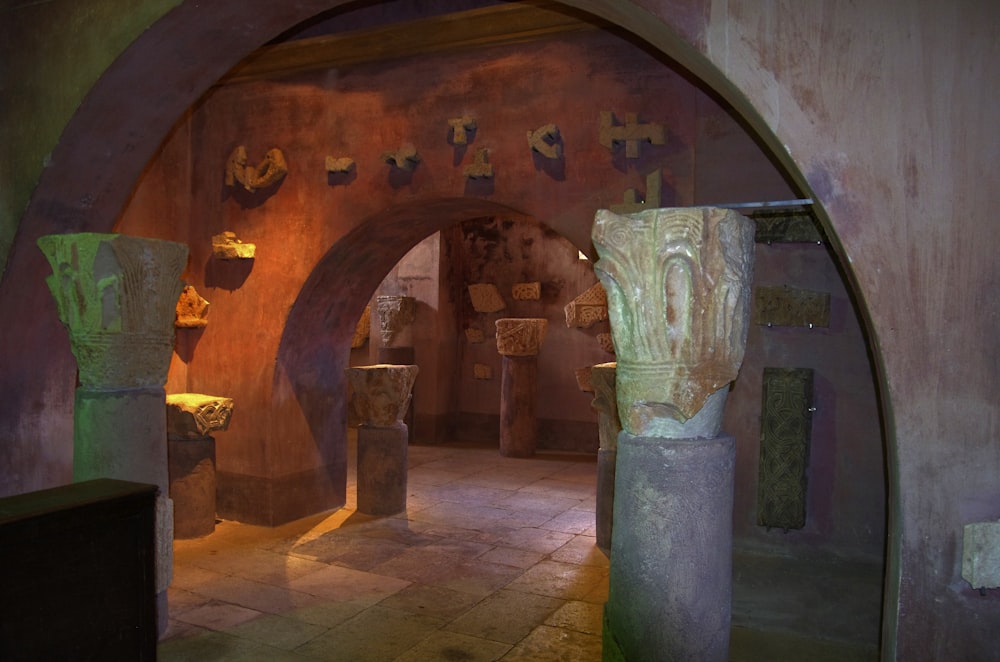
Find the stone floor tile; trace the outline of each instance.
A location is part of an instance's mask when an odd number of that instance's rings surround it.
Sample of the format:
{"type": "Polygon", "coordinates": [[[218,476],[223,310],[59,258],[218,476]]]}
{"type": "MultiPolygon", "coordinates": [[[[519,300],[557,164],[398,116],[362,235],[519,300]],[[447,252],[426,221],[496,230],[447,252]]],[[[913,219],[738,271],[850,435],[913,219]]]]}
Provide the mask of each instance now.
{"type": "Polygon", "coordinates": [[[587,533],[591,535],[596,535],[596,523],[594,513],[578,510],[569,510],[555,516],[551,519],[539,526],[541,528],[573,534],[582,534],[587,533]]]}
{"type": "Polygon", "coordinates": [[[604,605],[578,601],[568,601],[546,619],[544,625],[568,629],[587,634],[600,636],[602,632],[604,605]]]}
{"type": "Polygon", "coordinates": [[[554,517],[579,505],[580,500],[573,498],[557,497],[537,492],[530,492],[519,490],[506,498],[496,501],[494,505],[516,511],[538,512],[554,517]]]}
{"type": "Polygon", "coordinates": [[[331,566],[289,582],[291,590],[335,601],[366,601],[372,604],[406,587],[410,583],[404,580],[338,566],[331,566]]]}
{"type": "Polygon", "coordinates": [[[229,634],[266,644],[273,647],[291,651],[327,631],[327,627],[308,623],[301,620],[268,614],[239,624],[227,630],[229,634]]]}
{"type": "Polygon", "coordinates": [[[418,584],[412,584],[404,589],[382,600],[378,605],[390,608],[442,619],[446,621],[450,621],[466,612],[482,599],[479,595],[438,586],[418,584]]]}
{"type": "Polygon", "coordinates": [[[325,600],[312,604],[283,612],[282,616],[310,624],[321,626],[327,629],[343,623],[371,606],[370,600],[356,600],[330,601],[325,600]]]}
{"type": "Polygon", "coordinates": [[[439,631],[432,634],[422,642],[402,656],[398,658],[393,662],[492,662],[498,660],[510,649],[510,645],[479,638],[446,631],[439,631]]]}
{"type": "Polygon", "coordinates": [[[526,569],[534,565],[540,561],[546,556],[543,553],[534,551],[502,546],[498,546],[480,556],[480,560],[526,569]]]}
{"type": "Polygon", "coordinates": [[[293,583],[297,580],[291,580],[288,588],[269,585],[237,577],[224,577],[209,583],[202,584],[195,592],[218,601],[223,601],[262,612],[280,614],[295,608],[316,604],[321,598],[311,594],[294,590],[293,583]]]}
{"type": "Polygon", "coordinates": [[[296,649],[298,654],[332,662],[382,662],[395,659],[433,634],[444,623],[441,619],[413,614],[409,612],[374,606],[296,649]]]}
{"type": "Polygon", "coordinates": [[[212,630],[225,631],[245,622],[261,616],[263,612],[232,604],[216,601],[212,601],[178,615],[176,619],[182,622],[212,630]]]}
{"type": "Polygon", "coordinates": [[[476,559],[471,561],[463,562],[446,569],[429,583],[448,588],[481,596],[485,596],[505,586],[520,575],[524,570],[514,567],[476,559]]]}
{"type": "Polygon", "coordinates": [[[609,558],[596,546],[596,537],[589,535],[576,535],[564,545],[550,555],[551,560],[580,565],[590,565],[599,567],[608,568],[610,564],[609,558]]]}
{"type": "Polygon", "coordinates": [[[194,636],[159,643],[157,659],[162,662],[302,662],[306,659],[294,653],[222,632],[202,632],[194,636]]]}
{"type": "Polygon", "coordinates": [[[594,494],[596,487],[592,486],[573,482],[558,480],[549,477],[545,477],[538,480],[531,482],[520,488],[524,492],[538,493],[558,497],[581,500],[594,494]]]}
{"type": "Polygon", "coordinates": [[[173,578],[171,583],[171,587],[196,592],[203,585],[218,581],[226,576],[222,573],[206,570],[188,563],[181,563],[175,562],[173,569],[173,578]]]}
{"type": "Polygon", "coordinates": [[[529,569],[505,587],[509,589],[518,590],[568,600],[580,600],[592,592],[599,583],[607,577],[608,573],[606,569],[589,566],[583,566],[552,561],[543,561],[537,565],[529,569]]]}
{"type": "Polygon", "coordinates": [[[171,586],[168,590],[168,608],[171,616],[175,616],[196,607],[201,606],[209,602],[211,598],[200,594],[171,586]]]}
{"type": "Polygon", "coordinates": [[[452,470],[436,469],[426,465],[410,468],[407,474],[407,481],[408,485],[430,486],[450,484],[464,477],[464,474],[452,470]]]}
{"type": "Polygon", "coordinates": [[[515,644],[526,636],[563,604],[561,600],[533,594],[515,591],[501,590],[487,597],[464,614],[445,626],[446,630],[510,644],[515,644]]]}
{"type": "Polygon", "coordinates": [[[505,662],[581,662],[600,661],[602,657],[601,637],[564,629],[542,625],[535,629],[524,639],[516,645],[501,659],[505,662]]]}
{"type": "Polygon", "coordinates": [[[563,546],[573,538],[572,534],[531,527],[525,527],[512,532],[500,540],[499,545],[546,554],[550,554],[563,546]]]}

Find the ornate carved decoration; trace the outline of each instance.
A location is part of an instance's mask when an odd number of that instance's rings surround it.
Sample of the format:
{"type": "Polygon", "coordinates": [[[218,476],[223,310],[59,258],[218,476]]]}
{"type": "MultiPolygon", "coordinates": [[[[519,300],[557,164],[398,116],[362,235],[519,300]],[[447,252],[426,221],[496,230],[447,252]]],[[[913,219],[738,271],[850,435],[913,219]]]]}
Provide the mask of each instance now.
{"type": "Polygon", "coordinates": [[[377,305],[380,328],[380,335],[383,346],[391,347],[394,336],[403,331],[415,320],[416,306],[416,299],[408,296],[387,295],[377,297],[377,305]]]}
{"type": "Polygon", "coordinates": [[[531,150],[549,159],[560,159],[563,153],[562,148],[562,142],[559,128],[556,124],[551,123],[542,126],[535,130],[527,132],[527,138],[529,146],[531,150]]]}
{"type": "Polygon", "coordinates": [[[596,335],[596,339],[601,349],[610,354],[615,354],[615,349],[612,334],[610,333],[600,333],[596,335]]]}
{"type": "Polygon", "coordinates": [[[176,305],[176,316],[174,326],[180,328],[203,328],[208,324],[207,316],[210,306],[209,302],[198,294],[194,286],[186,285],[183,289],[176,305]]]}
{"type": "Polygon", "coordinates": [[[466,338],[469,343],[477,344],[485,342],[485,335],[482,329],[474,326],[471,326],[465,329],[466,338]]]}
{"type": "Polygon", "coordinates": [[[173,242],[111,234],[82,233],[40,237],[37,243],[48,259],[53,271],[46,281],[55,300],[60,319],[69,332],[71,347],[78,364],[81,384],[88,388],[111,388],[163,387],[173,348],[176,306],[183,284],[179,277],[186,265],[188,250],[185,245],[173,242]]]}
{"type": "Polygon", "coordinates": [[[493,379],[493,370],[490,365],[479,363],[475,363],[473,366],[473,375],[474,379],[483,380],[489,380],[493,379]]]}
{"type": "Polygon", "coordinates": [[[756,225],[755,242],[760,243],[811,243],[818,244],[823,242],[824,237],[814,216],[809,212],[804,211],[774,210],[763,210],[754,212],[751,216],[756,225]]]}
{"type": "Polygon", "coordinates": [[[590,383],[595,396],[591,406],[598,412],[599,438],[599,447],[603,450],[616,450],[618,434],[622,428],[619,420],[616,393],[616,363],[611,362],[592,366],[590,376],[590,383]]]}
{"type": "Polygon", "coordinates": [[[477,127],[476,120],[470,116],[466,115],[461,117],[449,119],[448,123],[452,133],[452,144],[457,145],[467,145],[471,136],[475,131],[477,127]]]}
{"type": "Polygon", "coordinates": [[[420,158],[414,145],[410,143],[405,143],[395,151],[387,151],[382,154],[382,160],[396,168],[408,171],[413,171],[420,161],[420,158]]]}
{"type": "Polygon", "coordinates": [[[353,416],[363,425],[382,427],[390,427],[401,421],[406,412],[411,396],[411,390],[419,370],[417,365],[395,365],[380,364],[376,365],[347,368],[345,373],[352,390],[350,405],[353,416]]]}
{"type": "Polygon", "coordinates": [[[361,348],[368,339],[370,335],[371,319],[371,306],[367,305],[358,321],[354,334],[352,338],[351,349],[361,348]]]}
{"type": "Polygon", "coordinates": [[[592,366],[586,366],[575,370],[575,377],[579,389],[584,392],[593,392],[593,387],[591,383],[591,374],[592,366]]]}
{"type": "Polygon", "coordinates": [[[617,125],[614,113],[610,111],[601,111],[600,116],[600,124],[599,141],[601,145],[613,151],[624,142],[626,158],[636,159],[640,157],[640,143],[645,142],[656,145],[665,145],[665,134],[663,126],[655,123],[639,124],[637,113],[625,113],[625,125],[617,125]]]}
{"type": "Polygon", "coordinates": [[[755,292],[754,303],[754,322],[760,325],[781,326],[829,327],[830,318],[830,293],[781,286],[776,287],[758,287],[755,292]]]}
{"type": "Polygon", "coordinates": [[[487,313],[497,312],[506,308],[506,304],[495,285],[490,283],[482,284],[469,284],[468,289],[473,307],[476,312],[487,313]]]}
{"type": "Polygon", "coordinates": [[[617,358],[619,411],[624,429],[636,436],[714,436],[718,431],[725,394],[723,388],[735,379],[744,355],[750,299],[750,285],[753,263],[753,223],[732,210],[706,208],[650,210],[624,217],[602,209],[595,217],[593,240],[601,259],[593,266],[606,290],[617,358]],[[694,430],[684,427],[717,391],[710,420],[699,419],[694,430]]]}
{"type": "Polygon", "coordinates": [[[583,293],[579,295],[564,307],[565,318],[567,327],[574,328],[588,328],[597,322],[608,319],[608,304],[606,294],[603,286],[599,281],[583,293]]]}
{"type": "Polygon", "coordinates": [[[758,525],[788,529],[800,529],[805,525],[807,474],[811,434],[813,371],[809,369],[764,368],[763,375],[762,407],[758,493],[758,525]]]}
{"type": "Polygon", "coordinates": [[[494,177],[493,165],[488,162],[489,150],[485,148],[481,148],[476,151],[475,160],[473,164],[468,165],[463,168],[463,174],[467,177],[473,179],[489,179],[494,177]]]}
{"type": "Polygon", "coordinates": [[[662,170],[657,169],[646,176],[646,192],[643,198],[636,189],[628,189],[624,195],[624,203],[616,205],[611,205],[610,210],[618,214],[634,213],[648,209],[660,208],[661,202],[662,178],[662,170]]]}
{"type": "Polygon", "coordinates": [[[192,393],[166,395],[167,419],[167,434],[172,439],[202,439],[208,437],[212,431],[226,431],[230,422],[234,404],[232,398],[192,393]]]}
{"type": "Polygon", "coordinates": [[[230,231],[226,231],[212,237],[213,256],[219,259],[229,260],[234,259],[253,259],[255,256],[256,245],[240,241],[235,233],[230,231]]]}
{"type": "Polygon", "coordinates": [[[275,184],[285,177],[288,171],[286,162],[282,151],[277,148],[273,148],[267,152],[264,158],[257,166],[247,165],[248,159],[245,146],[241,145],[233,149],[226,163],[225,185],[232,187],[238,183],[250,192],[269,187],[275,184]]]}
{"type": "Polygon", "coordinates": [[[516,300],[539,300],[541,296],[541,285],[538,281],[526,283],[517,283],[512,286],[512,297],[516,300]]]}
{"type": "Polygon", "coordinates": [[[498,350],[500,354],[508,356],[530,356],[537,355],[546,334],[548,321],[543,318],[504,318],[496,321],[497,333],[496,337],[498,350]]]}
{"type": "Polygon", "coordinates": [[[325,160],[325,168],[328,173],[343,174],[349,173],[355,169],[356,165],[355,161],[349,157],[337,157],[327,156],[325,160]]]}

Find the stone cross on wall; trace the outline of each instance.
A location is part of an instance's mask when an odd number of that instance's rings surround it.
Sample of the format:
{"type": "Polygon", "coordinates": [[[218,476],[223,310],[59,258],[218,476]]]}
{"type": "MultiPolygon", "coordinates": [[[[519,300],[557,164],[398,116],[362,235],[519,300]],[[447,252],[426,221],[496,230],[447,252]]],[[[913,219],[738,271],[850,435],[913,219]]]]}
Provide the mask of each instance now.
{"type": "Polygon", "coordinates": [[[626,190],[622,204],[610,206],[611,211],[620,214],[634,213],[647,209],[657,208],[661,206],[662,175],[662,170],[656,169],[646,177],[646,191],[641,202],[639,192],[633,188],[626,190]]]}
{"type": "Polygon", "coordinates": [[[612,111],[601,111],[600,116],[600,126],[599,141],[602,146],[612,150],[622,143],[625,144],[626,158],[640,158],[640,142],[646,142],[656,145],[663,145],[665,141],[665,133],[662,125],[654,123],[639,124],[637,113],[626,113],[625,125],[617,125],[615,116],[612,111]]]}

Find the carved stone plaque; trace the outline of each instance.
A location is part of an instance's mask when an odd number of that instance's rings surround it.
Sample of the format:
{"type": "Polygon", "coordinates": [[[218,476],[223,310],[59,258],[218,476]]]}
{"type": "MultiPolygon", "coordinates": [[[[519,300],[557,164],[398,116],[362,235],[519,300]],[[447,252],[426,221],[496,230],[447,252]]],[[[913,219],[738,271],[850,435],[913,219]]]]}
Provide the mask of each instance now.
{"type": "Polygon", "coordinates": [[[516,300],[539,300],[541,296],[541,283],[537,282],[517,283],[512,286],[512,297],[516,300]]]}
{"type": "Polygon", "coordinates": [[[596,335],[596,339],[600,347],[606,352],[610,354],[615,354],[615,350],[613,342],[613,338],[611,333],[600,333],[596,335]]]}
{"type": "Polygon", "coordinates": [[[473,366],[473,375],[474,379],[483,380],[489,380],[493,379],[493,371],[491,366],[487,364],[475,363],[473,366]]]}
{"type": "Polygon", "coordinates": [[[772,326],[789,326],[828,327],[830,320],[830,293],[821,292],[782,286],[756,288],[754,300],[754,320],[756,324],[772,326]]]}
{"type": "Polygon", "coordinates": [[[496,321],[496,337],[498,350],[500,354],[508,356],[532,356],[537,355],[546,334],[548,320],[541,318],[504,318],[496,321]]]}
{"type": "Polygon", "coordinates": [[[788,529],[800,529],[805,525],[807,476],[812,414],[813,369],[764,368],[763,376],[761,430],[758,493],[758,522],[760,526],[788,529]]]}
{"type": "Polygon", "coordinates": [[[779,211],[771,210],[753,212],[752,217],[756,226],[755,241],[759,243],[821,243],[824,238],[813,215],[808,212],[783,210],[779,211]]]}
{"type": "Polygon", "coordinates": [[[640,144],[644,142],[655,145],[663,145],[665,141],[665,133],[662,125],[654,123],[639,123],[637,113],[625,113],[625,125],[618,125],[614,113],[610,111],[601,111],[600,119],[599,144],[611,150],[616,149],[619,145],[624,144],[626,158],[635,159],[640,157],[640,144]]]}
{"type": "Polygon", "coordinates": [[[482,329],[474,326],[471,326],[465,329],[466,338],[469,343],[476,344],[485,342],[485,335],[482,329]]]}
{"type": "Polygon", "coordinates": [[[476,312],[490,313],[505,309],[506,305],[496,286],[491,283],[483,283],[481,284],[469,284],[468,289],[473,307],[476,312]]]}
{"type": "Polygon", "coordinates": [[[564,307],[567,328],[588,328],[596,322],[608,319],[608,303],[604,288],[599,281],[564,307]]]}

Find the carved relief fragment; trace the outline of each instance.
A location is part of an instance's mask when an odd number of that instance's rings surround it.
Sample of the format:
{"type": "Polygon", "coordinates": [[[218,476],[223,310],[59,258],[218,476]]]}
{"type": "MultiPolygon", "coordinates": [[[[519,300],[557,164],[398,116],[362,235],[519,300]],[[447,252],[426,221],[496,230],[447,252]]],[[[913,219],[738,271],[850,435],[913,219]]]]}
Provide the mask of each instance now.
{"type": "Polygon", "coordinates": [[[226,231],[212,237],[213,256],[219,259],[229,260],[234,259],[254,259],[256,246],[257,245],[240,241],[235,233],[230,231],[226,231]]]}
{"type": "Polygon", "coordinates": [[[376,364],[378,365],[347,368],[345,373],[352,390],[349,406],[352,414],[361,424],[380,427],[388,427],[403,419],[410,401],[412,388],[419,370],[417,365],[398,365],[376,364]]]}
{"type": "Polygon", "coordinates": [[[183,289],[176,305],[175,327],[182,328],[202,328],[208,325],[207,315],[210,305],[208,301],[201,297],[193,286],[187,284],[183,289]]]}
{"type": "Polygon", "coordinates": [[[527,283],[517,283],[512,286],[512,297],[516,300],[539,300],[541,296],[541,285],[538,281],[527,283]]]}
{"type": "Polygon", "coordinates": [[[493,166],[488,161],[489,150],[485,148],[481,148],[476,151],[475,162],[463,168],[463,174],[467,177],[473,179],[488,179],[494,176],[493,166]]]}
{"type": "Polygon", "coordinates": [[[475,326],[471,326],[465,329],[466,338],[469,343],[477,344],[485,342],[485,336],[483,330],[475,326]]]}
{"type": "Polygon", "coordinates": [[[377,305],[380,327],[380,335],[382,343],[385,347],[390,347],[396,334],[403,332],[415,320],[416,306],[416,298],[407,296],[386,295],[377,297],[377,305]]]}
{"type": "Polygon", "coordinates": [[[448,123],[452,133],[452,144],[457,145],[464,145],[468,144],[470,137],[475,131],[477,127],[476,120],[470,116],[465,115],[461,117],[449,119],[448,123]]]}
{"type": "Polygon", "coordinates": [[[263,160],[256,166],[248,165],[248,159],[245,146],[241,145],[233,149],[226,164],[225,185],[229,186],[242,185],[247,191],[251,192],[272,186],[286,176],[288,169],[282,150],[273,148],[267,152],[263,160]]]}
{"type": "Polygon", "coordinates": [[[347,157],[337,157],[327,156],[325,160],[325,168],[328,173],[343,174],[351,173],[356,167],[355,161],[351,158],[347,157]]]}
{"type": "Polygon", "coordinates": [[[612,334],[610,333],[600,333],[596,335],[596,339],[601,349],[610,354],[615,354],[615,349],[612,334]]]}
{"type": "Polygon", "coordinates": [[[619,411],[624,429],[637,436],[714,436],[718,432],[727,384],[734,380],[743,359],[749,315],[754,229],[751,221],[732,210],[700,208],[650,210],[622,217],[604,209],[597,212],[592,237],[601,259],[593,266],[606,290],[617,361],[619,411]],[[695,422],[696,432],[682,427],[706,406],[711,395],[712,410],[695,422]]]}
{"type": "Polygon", "coordinates": [[[598,282],[583,293],[579,295],[564,307],[567,328],[588,328],[596,322],[608,319],[608,306],[606,294],[603,286],[598,282]]]}
{"type": "Polygon", "coordinates": [[[531,150],[549,159],[558,159],[562,157],[562,142],[559,128],[556,124],[552,123],[541,126],[537,130],[527,132],[527,138],[529,146],[531,150]]]}
{"type": "Polygon", "coordinates": [[[410,143],[405,143],[396,150],[384,152],[381,157],[384,162],[402,170],[413,171],[420,161],[420,158],[414,145],[410,143]]]}
{"type": "Polygon", "coordinates": [[[354,334],[352,338],[351,348],[356,349],[362,347],[368,339],[370,335],[371,319],[371,306],[367,305],[357,323],[354,334]]]}
{"type": "Polygon", "coordinates": [[[662,170],[658,169],[646,176],[646,191],[644,199],[636,189],[628,189],[624,195],[624,203],[610,206],[611,211],[620,214],[635,213],[647,209],[659,208],[661,204],[662,176],[662,170]]]}
{"type": "Polygon", "coordinates": [[[624,143],[626,158],[636,159],[640,157],[640,144],[644,142],[655,145],[665,145],[665,133],[662,125],[654,123],[639,123],[637,113],[626,113],[624,125],[618,125],[614,113],[610,111],[601,111],[600,116],[600,124],[599,141],[601,145],[613,151],[617,149],[624,143]]]}
{"type": "Polygon", "coordinates": [[[487,313],[497,312],[506,308],[506,304],[495,285],[490,283],[482,284],[469,284],[468,289],[473,307],[476,312],[487,313]]]}
{"type": "Polygon", "coordinates": [[[755,292],[754,303],[754,320],[758,325],[821,327],[828,327],[830,319],[830,293],[782,286],[776,287],[758,287],[755,292]]]}
{"type": "Polygon", "coordinates": [[[493,379],[493,371],[490,365],[479,363],[475,363],[473,366],[473,375],[474,379],[483,380],[489,380],[493,379]]]}
{"type": "Polygon", "coordinates": [[[508,356],[535,356],[539,351],[547,330],[547,320],[543,318],[505,318],[495,321],[497,332],[496,337],[498,350],[500,354],[508,356]]]}
{"type": "Polygon", "coordinates": [[[234,404],[233,398],[192,393],[181,394],[167,394],[166,399],[168,436],[172,439],[200,439],[208,437],[212,431],[223,431],[227,429],[230,422],[234,404]]]}
{"type": "Polygon", "coordinates": [[[575,370],[575,377],[579,389],[584,392],[593,392],[593,387],[591,381],[591,376],[592,366],[586,366],[575,370]]]}
{"type": "Polygon", "coordinates": [[[756,226],[755,240],[759,243],[822,243],[824,237],[813,214],[807,211],[773,210],[755,211],[752,216],[756,226]]]}

